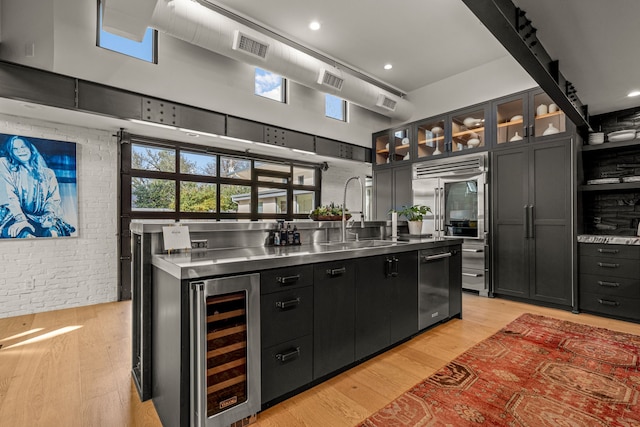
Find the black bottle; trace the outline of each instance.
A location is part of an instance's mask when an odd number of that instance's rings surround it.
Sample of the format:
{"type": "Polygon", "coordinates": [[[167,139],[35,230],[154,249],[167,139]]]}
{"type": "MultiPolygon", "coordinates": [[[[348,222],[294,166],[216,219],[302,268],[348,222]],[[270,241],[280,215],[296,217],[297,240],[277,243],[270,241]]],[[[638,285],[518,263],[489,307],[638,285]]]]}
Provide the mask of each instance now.
{"type": "Polygon", "coordinates": [[[293,245],[301,245],[300,233],[297,228],[298,227],[294,225],[293,232],[293,245]]]}
{"type": "Polygon", "coordinates": [[[287,245],[293,245],[294,243],[294,232],[292,231],[290,223],[287,226],[287,245]]]}
{"type": "Polygon", "coordinates": [[[283,246],[287,244],[287,232],[285,228],[284,227],[284,222],[281,222],[280,225],[280,232],[279,230],[280,236],[280,245],[283,246]]]}

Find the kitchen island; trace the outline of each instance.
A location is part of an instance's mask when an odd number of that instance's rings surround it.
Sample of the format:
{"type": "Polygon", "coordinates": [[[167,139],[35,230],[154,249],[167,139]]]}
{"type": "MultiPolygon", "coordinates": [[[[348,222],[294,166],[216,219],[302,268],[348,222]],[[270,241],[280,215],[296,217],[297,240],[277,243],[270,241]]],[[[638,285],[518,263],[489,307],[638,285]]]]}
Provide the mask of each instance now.
{"type": "Polygon", "coordinates": [[[151,377],[151,396],[164,425],[226,425],[252,415],[387,350],[438,323],[461,315],[461,239],[416,239],[398,242],[378,238],[345,242],[322,242],[284,247],[262,246],[205,250],[179,254],[154,254],[152,260],[150,373],[151,377]],[[214,319],[218,315],[231,317],[236,315],[226,336],[214,319]],[[219,367],[217,358],[226,349],[238,349],[235,360],[231,350],[221,365],[236,366],[229,369],[219,367]],[[225,313],[227,300],[246,294],[246,300],[225,313]],[[221,341],[220,336],[243,340],[245,344],[221,341]],[[217,384],[228,384],[229,392],[219,389],[217,384]],[[429,267],[429,275],[420,274],[421,268],[429,267]],[[429,319],[430,323],[419,322],[419,318],[429,319]]]}

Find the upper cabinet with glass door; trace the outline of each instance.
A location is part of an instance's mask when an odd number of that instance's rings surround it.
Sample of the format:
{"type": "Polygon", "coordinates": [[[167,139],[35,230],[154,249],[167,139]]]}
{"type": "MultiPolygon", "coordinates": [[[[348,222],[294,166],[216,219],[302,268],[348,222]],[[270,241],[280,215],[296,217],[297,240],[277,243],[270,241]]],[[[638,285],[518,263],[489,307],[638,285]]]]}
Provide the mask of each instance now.
{"type": "Polygon", "coordinates": [[[449,147],[450,153],[459,153],[465,151],[483,149],[489,146],[490,131],[487,127],[489,122],[489,109],[487,104],[476,107],[451,114],[451,141],[449,147]]]}
{"type": "Polygon", "coordinates": [[[562,134],[567,131],[566,116],[557,106],[546,93],[540,90],[535,90],[493,101],[493,111],[497,145],[530,141],[540,138],[549,138],[555,135],[562,134]]]}
{"type": "Polygon", "coordinates": [[[375,154],[375,164],[378,165],[410,161],[412,154],[412,149],[410,128],[406,127],[377,133],[373,135],[373,142],[375,154]]]}
{"type": "Polygon", "coordinates": [[[439,117],[425,120],[416,124],[417,159],[426,159],[443,155],[448,151],[445,142],[448,139],[445,135],[445,117],[439,117]]]}

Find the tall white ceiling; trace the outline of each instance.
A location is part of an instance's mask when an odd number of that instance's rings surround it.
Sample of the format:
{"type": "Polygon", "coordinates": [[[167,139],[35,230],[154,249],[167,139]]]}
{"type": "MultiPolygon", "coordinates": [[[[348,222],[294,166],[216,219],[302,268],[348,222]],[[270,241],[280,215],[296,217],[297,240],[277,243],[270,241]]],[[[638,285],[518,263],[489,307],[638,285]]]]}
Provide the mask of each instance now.
{"type": "MultiPolygon", "coordinates": [[[[508,54],[502,46],[484,27],[460,0],[410,0],[394,1],[382,0],[350,1],[326,0],[315,2],[292,0],[207,0],[259,23],[296,41],[352,66],[403,91],[408,92],[497,59],[508,54]],[[321,31],[313,32],[307,27],[310,20],[318,20],[322,25],[321,31]],[[387,72],[382,68],[385,63],[393,63],[393,69],[387,72]]],[[[625,97],[634,88],[640,90],[640,57],[637,46],[640,36],[640,0],[514,0],[515,4],[525,10],[537,29],[537,37],[553,59],[559,60],[560,70],[574,85],[582,102],[589,105],[590,114],[595,114],[633,107],[640,104],[640,99],[625,97]]]]}
{"type": "Polygon", "coordinates": [[[277,32],[391,85],[406,93],[505,56],[507,52],[460,0],[369,0],[363,1],[325,0],[316,2],[289,0],[207,0],[259,23],[277,32]],[[308,24],[313,20],[319,21],[323,27],[318,31],[309,30],[308,24]],[[393,64],[393,69],[387,71],[382,68],[387,63],[393,64]]]}

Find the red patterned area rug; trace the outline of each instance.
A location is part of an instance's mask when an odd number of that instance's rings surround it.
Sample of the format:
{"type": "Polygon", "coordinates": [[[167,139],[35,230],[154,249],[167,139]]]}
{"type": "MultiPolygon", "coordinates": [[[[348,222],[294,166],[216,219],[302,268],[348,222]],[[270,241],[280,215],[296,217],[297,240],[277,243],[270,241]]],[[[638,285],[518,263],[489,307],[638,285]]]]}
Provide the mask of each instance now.
{"type": "Polygon", "coordinates": [[[640,426],[640,337],[532,314],[524,314],[494,335],[476,345],[361,423],[361,427],[452,426],[527,426],[531,427],[552,426],[590,427],[599,426],[640,426]]]}

